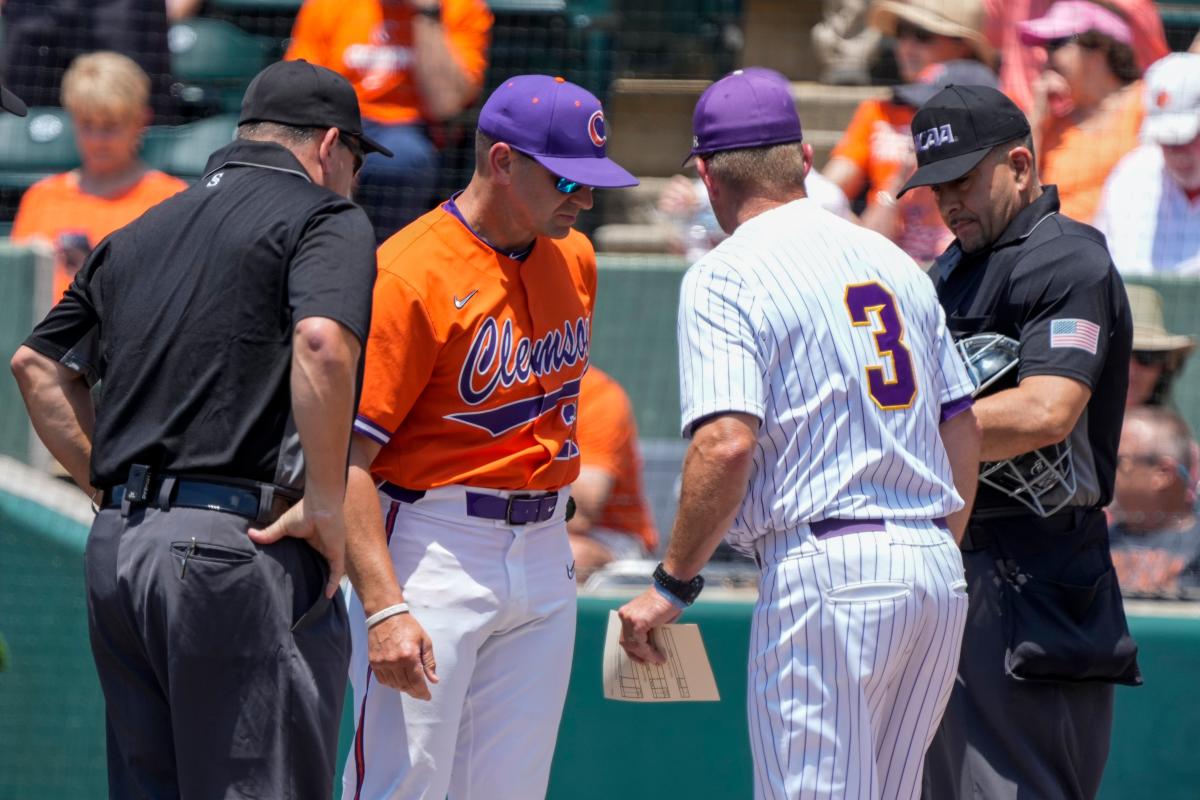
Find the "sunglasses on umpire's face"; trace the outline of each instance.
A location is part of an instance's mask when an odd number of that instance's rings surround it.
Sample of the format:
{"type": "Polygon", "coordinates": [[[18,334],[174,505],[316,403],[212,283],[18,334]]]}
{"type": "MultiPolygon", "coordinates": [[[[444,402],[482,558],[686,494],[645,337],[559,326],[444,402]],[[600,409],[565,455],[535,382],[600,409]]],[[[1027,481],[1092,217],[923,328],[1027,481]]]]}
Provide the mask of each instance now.
{"type": "Polygon", "coordinates": [[[361,143],[352,137],[340,131],[338,132],[339,139],[344,146],[349,150],[353,157],[354,161],[354,173],[357,174],[361,169],[365,160],[365,155],[361,143]]]}

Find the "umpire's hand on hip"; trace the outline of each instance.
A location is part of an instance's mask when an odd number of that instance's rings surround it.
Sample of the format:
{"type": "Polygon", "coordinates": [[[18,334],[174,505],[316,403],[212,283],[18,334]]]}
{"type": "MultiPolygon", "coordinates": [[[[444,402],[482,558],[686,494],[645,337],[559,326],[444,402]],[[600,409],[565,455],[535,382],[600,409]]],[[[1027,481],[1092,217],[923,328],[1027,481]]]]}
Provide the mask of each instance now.
{"type": "Polygon", "coordinates": [[[436,661],[431,640],[424,629],[411,613],[407,612],[386,618],[368,629],[368,659],[374,675],[384,685],[405,693],[417,699],[427,700],[432,698],[428,683],[438,683],[436,672],[436,661]]]}
{"type": "Polygon", "coordinates": [[[667,658],[650,642],[650,632],[659,626],[672,623],[681,615],[682,611],[659,594],[652,586],[618,610],[618,616],[621,622],[622,628],[619,642],[631,659],[640,663],[647,663],[664,664],[667,658]]]}
{"type": "Polygon", "coordinates": [[[282,515],[275,522],[263,529],[250,529],[248,533],[251,540],[260,545],[271,544],[286,536],[304,539],[326,559],[330,569],[329,578],[325,590],[326,596],[332,598],[338,587],[345,570],[346,532],[343,512],[340,504],[326,508],[307,496],[282,515]]]}

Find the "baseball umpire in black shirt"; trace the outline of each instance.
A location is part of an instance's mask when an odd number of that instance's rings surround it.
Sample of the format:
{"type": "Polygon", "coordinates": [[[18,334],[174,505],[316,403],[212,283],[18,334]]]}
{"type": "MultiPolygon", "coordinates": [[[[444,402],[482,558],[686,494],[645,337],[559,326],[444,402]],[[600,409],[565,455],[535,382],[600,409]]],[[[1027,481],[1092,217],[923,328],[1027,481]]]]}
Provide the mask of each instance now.
{"type": "Polygon", "coordinates": [[[944,221],[957,238],[932,268],[948,323],[977,386],[975,412],[983,433],[979,491],[962,546],[970,607],[958,674],[941,726],[927,755],[923,789],[926,800],[1046,798],[1092,798],[1097,793],[1109,749],[1115,684],[1141,682],[1109,553],[1103,507],[1111,500],[1131,349],[1132,323],[1125,290],[1098,231],[1061,215],[1056,187],[1038,184],[1028,121],[1002,93],[986,87],[950,86],[922,106],[912,123],[919,168],[904,189],[930,185],[944,221]]]}
{"type": "Polygon", "coordinates": [[[302,61],[272,64],[253,80],[244,98],[236,141],[212,154],[201,181],[100,242],[62,300],[36,328],[11,361],[30,415],[42,440],[99,508],[85,552],[90,639],[106,703],[110,796],[122,798],[317,798],[331,793],[349,650],[345,607],[336,591],[344,560],[343,496],[362,345],[368,332],[375,265],[372,228],[364,212],[348,200],[365,151],[388,152],[363,135],[356,94],[342,76],[302,61]],[[87,383],[101,380],[95,405],[87,383]]]}

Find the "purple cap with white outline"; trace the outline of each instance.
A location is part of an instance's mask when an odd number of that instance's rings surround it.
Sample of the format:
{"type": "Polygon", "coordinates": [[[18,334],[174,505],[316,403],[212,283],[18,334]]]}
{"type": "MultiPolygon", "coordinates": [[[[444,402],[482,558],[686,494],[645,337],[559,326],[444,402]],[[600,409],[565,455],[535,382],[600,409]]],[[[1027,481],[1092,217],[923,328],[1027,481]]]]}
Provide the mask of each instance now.
{"type": "Polygon", "coordinates": [[[590,187],[611,188],[635,186],[639,183],[634,176],[606,156],[607,131],[604,113],[599,100],[588,91],[559,77],[540,75],[521,75],[505,80],[488,98],[480,112],[478,127],[485,134],[532,158],[554,174],[590,187]]]}
{"type": "Polygon", "coordinates": [[[780,73],[764,67],[748,67],[732,72],[709,86],[697,101],[693,116],[693,137],[692,148],[684,163],[696,156],[705,156],[718,151],[758,147],[803,141],[802,127],[789,81],[780,73]]]}

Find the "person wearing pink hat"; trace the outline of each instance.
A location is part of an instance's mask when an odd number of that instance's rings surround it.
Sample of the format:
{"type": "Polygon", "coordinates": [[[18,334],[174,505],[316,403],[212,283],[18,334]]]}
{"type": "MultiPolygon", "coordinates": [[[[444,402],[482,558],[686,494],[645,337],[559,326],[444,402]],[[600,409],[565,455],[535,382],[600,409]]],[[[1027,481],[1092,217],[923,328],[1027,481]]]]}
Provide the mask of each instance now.
{"type": "Polygon", "coordinates": [[[1133,32],[1126,18],[1104,5],[1088,0],[1059,0],[1043,17],[1018,24],[1021,42],[1046,52],[1046,65],[1033,87],[1034,103],[1030,117],[1042,180],[1058,186],[1063,214],[1084,222],[1093,221],[1103,185],[1118,160],[1136,147],[1143,114],[1140,92],[1141,70],[1132,49],[1133,32]]]}
{"type": "MultiPolygon", "coordinates": [[[[1039,48],[1030,48],[1021,41],[1018,23],[1043,17],[1056,0],[984,0],[987,21],[984,30],[988,40],[1000,52],[1000,87],[1027,115],[1033,107],[1033,84],[1040,74],[1046,59],[1046,53],[1039,48]]],[[[1151,64],[1169,52],[1162,21],[1154,0],[1102,0],[1107,7],[1122,14],[1130,25],[1132,36],[1132,46],[1138,66],[1145,71],[1151,64]]]]}

